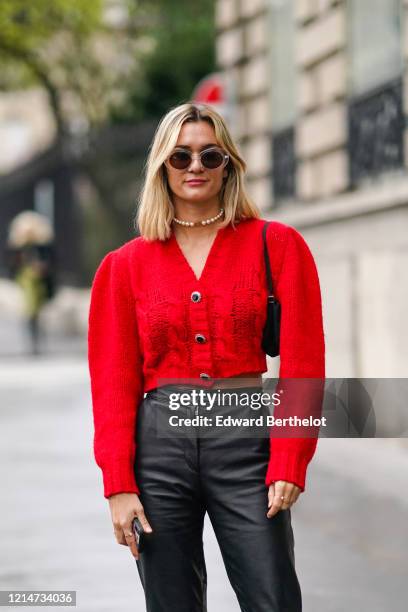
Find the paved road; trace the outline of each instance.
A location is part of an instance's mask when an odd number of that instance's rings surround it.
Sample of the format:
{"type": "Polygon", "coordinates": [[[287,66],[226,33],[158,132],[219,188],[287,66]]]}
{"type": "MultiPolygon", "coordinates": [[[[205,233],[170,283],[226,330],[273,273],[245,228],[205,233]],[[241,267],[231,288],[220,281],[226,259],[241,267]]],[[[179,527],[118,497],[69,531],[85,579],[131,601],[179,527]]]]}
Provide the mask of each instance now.
{"type": "MultiPolygon", "coordinates": [[[[77,609],[82,612],[131,612],[144,610],[144,599],[135,564],[127,548],[117,545],[112,532],[107,501],[102,497],[100,472],[94,463],[91,447],[92,421],[85,356],[80,354],[68,356],[56,352],[35,360],[28,358],[0,358],[0,479],[2,492],[0,510],[0,589],[72,589],[77,591],[77,609]]],[[[343,612],[347,610],[362,612],[402,612],[407,609],[408,529],[408,453],[388,441],[376,440],[320,440],[318,454],[309,470],[307,494],[302,495],[292,512],[296,544],[296,561],[303,592],[304,612],[343,612]]],[[[209,580],[209,612],[240,612],[234,594],[228,582],[211,526],[207,521],[205,528],[205,549],[209,580]]]]}
{"type": "MultiPolygon", "coordinates": [[[[23,319],[10,313],[0,312],[0,359],[16,361],[30,354],[31,346],[25,323],[23,319]]],[[[69,337],[58,330],[45,329],[43,323],[41,327],[42,333],[40,347],[42,351],[49,355],[70,355],[83,354],[86,350],[86,337],[75,336],[69,337]]]]}

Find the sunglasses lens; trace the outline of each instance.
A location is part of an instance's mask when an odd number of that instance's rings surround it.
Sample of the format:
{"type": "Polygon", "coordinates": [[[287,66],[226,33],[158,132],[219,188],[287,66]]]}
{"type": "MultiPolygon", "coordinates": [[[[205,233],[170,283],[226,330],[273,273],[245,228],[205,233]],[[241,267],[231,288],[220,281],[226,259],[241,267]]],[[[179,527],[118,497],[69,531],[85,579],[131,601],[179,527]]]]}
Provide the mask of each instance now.
{"type": "Polygon", "coordinates": [[[214,150],[212,151],[208,151],[203,153],[202,158],[202,162],[205,167],[210,169],[214,169],[218,167],[223,163],[224,157],[222,153],[218,151],[214,150]]]}
{"type": "Polygon", "coordinates": [[[181,151],[177,151],[170,156],[169,161],[172,166],[177,169],[184,169],[186,168],[190,165],[191,161],[191,157],[189,153],[181,151]]]}
{"type": "MultiPolygon", "coordinates": [[[[204,166],[209,169],[213,169],[217,168],[223,164],[224,160],[224,156],[222,152],[217,150],[209,150],[202,153],[201,157],[201,161],[204,166]]],[[[192,160],[191,155],[188,151],[183,151],[176,151],[169,157],[169,161],[172,167],[181,170],[186,169],[190,165],[192,160]]]]}

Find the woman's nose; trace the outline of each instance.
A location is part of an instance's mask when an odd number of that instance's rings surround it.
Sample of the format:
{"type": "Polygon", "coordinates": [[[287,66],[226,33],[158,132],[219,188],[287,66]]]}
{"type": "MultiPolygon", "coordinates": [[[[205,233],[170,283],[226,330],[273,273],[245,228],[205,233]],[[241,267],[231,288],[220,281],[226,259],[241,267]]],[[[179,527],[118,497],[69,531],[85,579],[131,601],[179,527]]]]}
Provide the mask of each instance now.
{"type": "Polygon", "coordinates": [[[197,171],[199,171],[203,169],[203,167],[201,163],[201,159],[197,156],[197,157],[192,159],[189,168],[188,166],[188,170],[197,171]]]}

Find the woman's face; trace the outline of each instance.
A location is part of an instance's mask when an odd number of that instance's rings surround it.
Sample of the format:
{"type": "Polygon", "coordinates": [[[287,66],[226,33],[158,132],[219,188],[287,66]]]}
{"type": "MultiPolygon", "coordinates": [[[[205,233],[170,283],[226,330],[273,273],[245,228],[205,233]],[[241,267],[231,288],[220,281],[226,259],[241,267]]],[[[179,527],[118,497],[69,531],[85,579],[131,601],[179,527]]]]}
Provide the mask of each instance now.
{"type": "MultiPolygon", "coordinates": [[[[192,159],[190,165],[184,170],[175,169],[167,161],[166,168],[169,186],[173,194],[174,205],[178,201],[197,202],[218,202],[218,195],[223,185],[223,179],[228,173],[224,164],[214,169],[209,169],[201,165],[200,158],[192,159]],[[194,184],[189,182],[196,179],[202,182],[194,184]]],[[[185,148],[195,154],[214,145],[221,149],[216,140],[214,129],[207,121],[185,122],[180,131],[175,148],[185,148]]]]}

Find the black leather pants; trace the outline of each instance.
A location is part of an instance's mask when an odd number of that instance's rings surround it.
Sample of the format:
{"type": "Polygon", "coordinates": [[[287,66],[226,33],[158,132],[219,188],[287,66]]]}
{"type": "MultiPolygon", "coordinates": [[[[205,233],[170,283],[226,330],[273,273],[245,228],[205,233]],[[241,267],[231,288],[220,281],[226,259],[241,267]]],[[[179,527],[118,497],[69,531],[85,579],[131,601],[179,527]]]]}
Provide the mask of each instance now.
{"type": "MultiPolygon", "coordinates": [[[[163,417],[167,423],[172,412],[169,408],[169,393],[186,389],[181,385],[166,385],[148,393],[139,406],[137,420],[137,445],[135,465],[135,475],[141,492],[140,496],[145,512],[154,532],[136,563],[145,595],[147,612],[207,612],[206,594],[207,580],[202,538],[205,512],[208,512],[222,555],[228,577],[243,612],[300,612],[302,608],[301,593],[295,569],[294,544],[290,510],[281,510],[271,518],[267,518],[267,488],[264,482],[269,456],[269,441],[267,437],[237,437],[233,434],[214,437],[214,429],[210,436],[201,428],[188,427],[188,435],[171,435],[163,438],[163,429],[158,430],[157,419],[163,417]]],[[[194,417],[197,409],[192,406],[185,406],[176,411],[179,416],[194,417]]],[[[252,409],[247,411],[252,416],[268,413],[265,407],[255,413],[252,409]]],[[[197,413],[202,414],[205,409],[200,406],[197,413]]]]}

